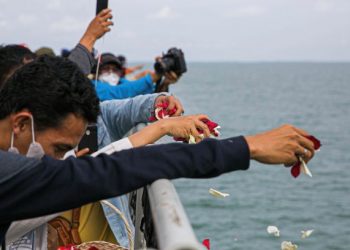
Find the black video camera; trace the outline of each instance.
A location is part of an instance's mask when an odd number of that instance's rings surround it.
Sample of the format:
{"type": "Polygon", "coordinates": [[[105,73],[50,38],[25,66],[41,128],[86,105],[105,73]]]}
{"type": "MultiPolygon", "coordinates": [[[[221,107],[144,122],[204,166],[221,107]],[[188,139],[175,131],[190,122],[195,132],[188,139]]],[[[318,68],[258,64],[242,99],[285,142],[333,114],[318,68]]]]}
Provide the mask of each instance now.
{"type": "Polygon", "coordinates": [[[163,75],[168,72],[172,71],[176,73],[178,77],[179,76],[180,76],[187,71],[187,68],[185,59],[184,54],[181,49],[174,48],[170,48],[166,54],[163,54],[162,58],[159,60],[154,64],[154,68],[157,74],[162,75],[163,75]]]}

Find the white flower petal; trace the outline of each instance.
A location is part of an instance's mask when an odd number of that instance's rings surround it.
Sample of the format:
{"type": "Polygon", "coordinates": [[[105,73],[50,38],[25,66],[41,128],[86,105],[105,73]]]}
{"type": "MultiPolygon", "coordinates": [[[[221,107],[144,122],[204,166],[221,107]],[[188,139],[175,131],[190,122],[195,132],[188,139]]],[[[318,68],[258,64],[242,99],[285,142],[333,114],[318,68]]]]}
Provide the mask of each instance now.
{"type": "Polygon", "coordinates": [[[299,156],[299,160],[301,161],[301,171],[305,174],[311,177],[312,177],[312,173],[311,172],[307,166],[304,160],[300,157],[299,156]]]}
{"type": "Polygon", "coordinates": [[[220,198],[224,198],[230,195],[227,193],[223,193],[212,188],[210,188],[209,191],[210,194],[215,197],[220,198]]]}
{"type": "Polygon", "coordinates": [[[159,113],[163,108],[159,108],[161,107],[155,109],[155,116],[157,120],[161,120],[163,118],[158,116],[160,115],[158,115],[159,113]]]}
{"type": "Polygon", "coordinates": [[[307,230],[305,231],[301,231],[301,235],[302,233],[301,238],[304,239],[310,237],[310,236],[313,232],[315,230],[307,230]]]}
{"type": "Polygon", "coordinates": [[[194,136],[192,135],[190,135],[189,138],[189,144],[196,144],[196,141],[194,136]]]}
{"type": "Polygon", "coordinates": [[[268,234],[271,234],[275,236],[275,237],[279,237],[280,236],[280,232],[278,228],[275,226],[268,226],[267,229],[268,234]]]}
{"type": "Polygon", "coordinates": [[[287,241],[283,241],[281,244],[281,250],[294,250],[298,249],[298,246],[297,245],[292,243],[293,242],[287,241]]]}

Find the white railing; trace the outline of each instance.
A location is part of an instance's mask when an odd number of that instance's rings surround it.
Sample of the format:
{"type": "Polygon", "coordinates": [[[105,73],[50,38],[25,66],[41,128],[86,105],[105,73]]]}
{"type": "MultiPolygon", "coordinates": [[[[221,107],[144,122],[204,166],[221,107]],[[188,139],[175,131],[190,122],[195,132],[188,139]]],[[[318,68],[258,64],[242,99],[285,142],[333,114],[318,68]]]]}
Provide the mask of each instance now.
{"type": "MultiPolygon", "coordinates": [[[[154,227],[155,227],[158,249],[165,250],[202,250],[206,249],[197,239],[183,207],[181,201],[173,184],[168,180],[163,179],[154,182],[154,183],[147,187],[147,189],[154,227]]],[[[141,198],[143,191],[141,190],[137,190],[135,222],[135,249],[145,249],[145,243],[143,235],[140,229],[142,217],[143,217],[142,198],[141,198]]],[[[145,124],[141,124],[131,131],[131,134],[145,127],[145,124]]]]}
{"type": "Polygon", "coordinates": [[[204,246],[199,243],[195,235],[181,202],[174,186],[169,180],[163,180],[158,180],[148,187],[149,200],[151,207],[153,222],[155,226],[158,244],[158,248],[164,250],[194,250],[205,249],[204,246]]]}

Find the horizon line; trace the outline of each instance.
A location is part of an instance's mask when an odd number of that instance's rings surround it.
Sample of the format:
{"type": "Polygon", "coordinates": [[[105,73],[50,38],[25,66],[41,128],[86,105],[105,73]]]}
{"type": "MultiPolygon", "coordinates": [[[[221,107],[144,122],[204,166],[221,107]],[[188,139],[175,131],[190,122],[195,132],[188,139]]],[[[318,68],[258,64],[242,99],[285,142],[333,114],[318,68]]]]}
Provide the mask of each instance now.
{"type": "MultiPolygon", "coordinates": [[[[272,63],[322,63],[350,63],[350,60],[188,60],[187,63],[244,63],[272,63]]],[[[128,59],[129,63],[154,63],[153,61],[145,60],[132,60],[128,59]]]]}

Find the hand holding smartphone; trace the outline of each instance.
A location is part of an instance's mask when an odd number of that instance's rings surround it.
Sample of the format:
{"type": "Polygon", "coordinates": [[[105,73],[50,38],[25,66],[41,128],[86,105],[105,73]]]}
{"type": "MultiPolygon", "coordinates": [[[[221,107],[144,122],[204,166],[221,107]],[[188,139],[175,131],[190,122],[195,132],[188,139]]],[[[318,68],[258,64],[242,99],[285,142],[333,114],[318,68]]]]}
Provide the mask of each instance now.
{"type": "Polygon", "coordinates": [[[103,10],[108,8],[108,0],[97,0],[96,11],[96,15],[97,15],[103,10]]]}

